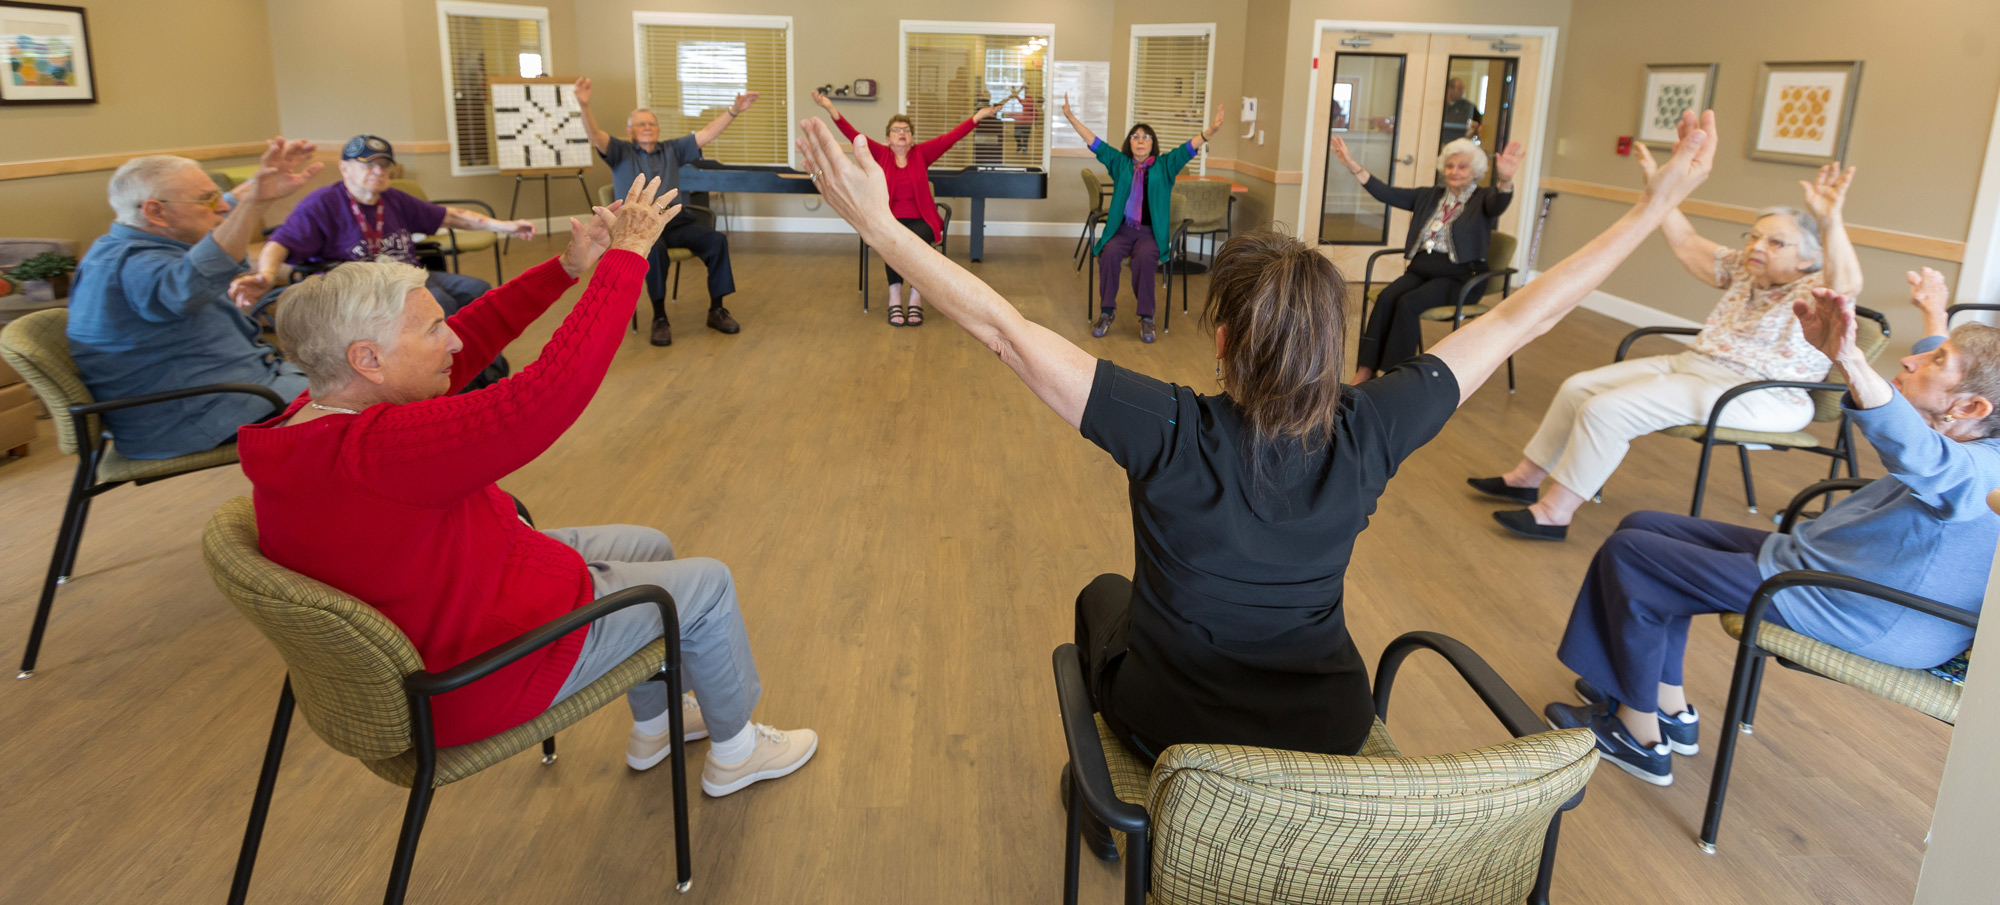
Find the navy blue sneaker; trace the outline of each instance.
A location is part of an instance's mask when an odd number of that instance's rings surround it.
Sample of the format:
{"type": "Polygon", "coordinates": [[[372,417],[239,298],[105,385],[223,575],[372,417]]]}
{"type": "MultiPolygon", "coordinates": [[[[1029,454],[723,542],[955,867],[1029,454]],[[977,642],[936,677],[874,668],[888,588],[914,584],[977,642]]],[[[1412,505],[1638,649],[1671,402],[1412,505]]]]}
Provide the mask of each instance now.
{"type": "MultiPolygon", "coordinates": [[[[1699,754],[1699,712],[1690,704],[1685,711],[1677,715],[1657,714],[1663,736],[1673,753],[1685,756],[1699,754]]],[[[1577,678],[1575,688],[1580,698],[1585,704],[1596,705],[1608,700],[1608,696],[1584,679],[1577,678]]]]}
{"type": "Polygon", "coordinates": [[[1551,702],[1544,709],[1545,718],[1552,728],[1588,728],[1596,735],[1596,748],[1603,758],[1631,775],[1656,786],[1670,786],[1673,781],[1671,769],[1671,750],[1665,743],[1649,748],[1632,740],[1623,723],[1616,718],[1614,708],[1609,705],[1582,706],[1551,702]]]}

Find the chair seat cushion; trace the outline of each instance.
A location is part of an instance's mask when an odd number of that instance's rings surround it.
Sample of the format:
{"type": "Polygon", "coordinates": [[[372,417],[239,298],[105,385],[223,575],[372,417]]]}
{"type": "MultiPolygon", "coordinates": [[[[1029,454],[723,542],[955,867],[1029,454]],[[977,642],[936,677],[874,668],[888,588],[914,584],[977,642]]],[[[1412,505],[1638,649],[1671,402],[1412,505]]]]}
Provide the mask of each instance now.
{"type": "MultiPolygon", "coordinates": [[[[439,749],[433,786],[438,787],[470,776],[509,757],[539,745],[541,741],[574,724],[661,671],[665,654],[664,641],[657,639],[589,685],[552,706],[536,719],[491,737],[468,744],[439,749]]],[[[394,758],[363,762],[373,772],[398,786],[408,787],[416,780],[417,758],[414,749],[394,758]]]]}
{"type": "Polygon", "coordinates": [[[107,450],[98,470],[99,481],[124,482],[160,478],[238,462],[237,447],[233,444],[226,444],[204,452],[166,459],[134,459],[123,456],[117,450],[114,442],[107,450]]]}
{"type": "Polygon", "coordinates": [[[670,247],[667,249],[669,262],[679,262],[691,259],[695,256],[691,249],[681,247],[670,247]]]}
{"type": "MultiPolygon", "coordinates": [[[[1440,306],[1424,310],[1419,315],[1421,319],[1429,321],[1440,321],[1447,322],[1452,321],[1457,310],[1454,306],[1440,306]]],[[[1484,314],[1491,310],[1491,305],[1474,303],[1466,305],[1463,310],[1464,317],[1468,319],[1484,314]]]]}
{"type": "Polygon", "coordinates": [[[441,249],[448,253],[454,250],[454,237],[456,241],[456,251],[463,253],[488,250],[500,242],[503,237],[496,233],[476,230],[461,229],[446,232],[442,231],[429,237],[430,241],[435,241],[441,249]]]}
{"type": "MultiPolygon", "coordinates": [[[[1804,431],[1786,432],[1763,432],[1717,427],[1716,438],[1719,442],[1743,444],[1759,444],[1777,447],[1802,448],[1814,448],[1820,446],[1820,440],[1812,434],[1804,431]]],[[[1706,425],[1683,425],[1656,431],[1662,435],[1701,442],[1706,434],[1706,425]]]]}
{"type": "MultiPolygon", "coordinates": [[[[1963,688],[1935,675],[1928,670],[1896,667],[1863,657],[1782,627],[1766,624],[1760,629],[1757,646],[1816,673],[1918,711],[1948,723],[1955,723],[1963,688]]],[[[1721,615],[1722,628],[1733,638],[1741,640],[1744,618],[1741,614],[1726,613],[1721,615]]]]}

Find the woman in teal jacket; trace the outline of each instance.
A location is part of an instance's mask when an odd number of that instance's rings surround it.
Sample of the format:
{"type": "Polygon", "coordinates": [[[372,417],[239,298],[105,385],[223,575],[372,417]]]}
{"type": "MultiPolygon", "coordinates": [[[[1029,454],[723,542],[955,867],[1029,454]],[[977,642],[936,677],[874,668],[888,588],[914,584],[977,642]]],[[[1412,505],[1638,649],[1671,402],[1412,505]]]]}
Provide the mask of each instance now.
{"type": "Polygon", "coordinates": [[[1108,169],[1114,188],[1103,233],[1091,253],[1099,258],[1102,307],[1092,329],[1093,337],[1104,337],[1114,317],[1121,262],[1129,256],[1138,308],[1142,341],[1150,343],[1155,339],[1153,316],[1155,309],[1154,284],[1158,266],[1165,261],[1169,249],[1170,207],[1176,177],[1222,123],[1223,109],[1219,104],[1212,125],[1194,138],[1161,156],[1156,132],[1144,122],[1132,126],[1122,147],[1115,150],[1096,136],[1073,114],[1067,94],[1061,110],[1077,134],[1108,169]]]}

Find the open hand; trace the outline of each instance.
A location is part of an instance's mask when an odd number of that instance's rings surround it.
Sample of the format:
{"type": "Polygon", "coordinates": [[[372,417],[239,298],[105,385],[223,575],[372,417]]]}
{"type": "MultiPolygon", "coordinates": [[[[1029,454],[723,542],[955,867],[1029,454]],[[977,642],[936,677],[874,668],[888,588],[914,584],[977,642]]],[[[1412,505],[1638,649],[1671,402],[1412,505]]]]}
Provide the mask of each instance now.
{"type": "Polygon", "coordinates": [[[1943,317],[1949,300],[1949,292],[1941,272],[1929,267],[1924,267],[1917,271],[1906,272],[1906,276],[1911,288],[1910,293],[1911,303],[1920,310],[1939,317],[1943,317]]]}
{"type": "Polygon", "coordinates": [[[500,227],[497,231],[516,240],[526,241],[535,238],[537,231],[535,223],[531,220],[522,219],[511,221],[497,221],[496,225],[500,227]]]}
{"type": "Polygon", "coordinates": [[[1508,143],[1494,159],[1494,167],[1498,182],[1511,183],[1525,155],[1523,144],[1517,140],[1508,143]]]}
{"type": "Polygon", "coordinates": [[[281,135],[267,140],[267,147],[260,161],[260,168],[246,182],[248,200],[269,202],[292,194],[309,182],[325,165],[312,159],[317,149],[314,143],[303,140],[285,141],[281,135]]]}
{"type": "Polygon", "coordinates": [[[1225,111],[1224,105],[1218,104],[1212,121],[1207,131],[1212,133],[1219,130],[1224,121],[1225,111]]]}
{"type": "Polygon", "coordinates": [[[1343,166],[1352,171],[1360,169],[1341,136],[1333,135],[1330,141],[1330,149],[1343,166]]]}
{"type": "Polygon", "coordinates": [[[1830,289],[1822,287],[1812,290],[1812,301],[1798,300],[1793,302],[1793,310],[1801,325],[1805,339],[1829,358],[1838,362],[1843,360],[1842,355],[1858,354],[1856,340],[1855,307],[1851,300],[1830,289]]]}
{"type": "Polygon", "coordinates": [[[588,107],[591,101],[592,93],[592,83],[589,77],[581,77],[576,80],[574,87],[574,96],[580,107],[588,107]]]}
{"type": "Polygon", "coordinates": [[[837,113],[835,108],[830,99],[818,90],[813,90],[811,94],[812,99],[816,105],[824,109],[830,113],[837,113]]]}
{"type": "Polygon", "coordinates": [[[228,285],[227,294],[237,307],[247,310],[255,305],[270,289],[272,284],[270,278],[261,272],[253,271],[236,276],[228,285]]]}
{"type": "Polygon", "coordinates": [[[750,108],[760,98],[760,93],[752,91],[738,94],[730,109],[732,114],[739,116],[750,108]]]}
{"type": "Polygon", "coordinates": [[[1642,172],[1643,180],[1649,184],[1658,168],[1658,164],[1650,152],[1647,145],[1641,142],[1635,142],[1633,146],[1636,153],[1636,160],[1642,172]]]}
{"type": "Polygon", "coordinates": [[[681,206],[673,203],[679,193],[677,189],[669,190],[662,195],[658,194],[661,178],[635,180],[609,229],[611,240],[610,247],[630,251],[643,256],[648,255],[666,224],[680,212],[681,206]]]}
{"type": "Polygon", "coordinates": [[[1685,112],[1679,125],[1679,135],[1672,157],[1666,162],[1655,167],[1649,174],[1644,194],[1647,200],[1676,206],[1707,178],[1712,170],[1717,144],[1715,116],[1711,110],[1703,112],[1698,119],[1692,110],[1685,112]]]}
{"type": "Polygon", "coordinates": [[[608,207],[594,206],[586,225],[574,217],[570,218],[571,229],[569,242],[561,258],[562,266],[573,279],[579,277],[596,263],[611,244],[611,230],[617,219],[617,213],[625,205],[621,199],[608,207]]]}
{"type": "Polygon", "coordinates": [[[868,138],[857,134],[852,146],[853,158],[849,158],[841,141],[824,121],[814,117],[801,124],[803,133],[797,143],[821,194],[838,214],[866,237],[868,228],[879,218],[890,218],[889,197],[884,173],[867,148],[868,138]]]}
{"type": "Polygon", "coordinates": [[[1074,117],[1071,107],[1070,96],[1066,92],[1063,97],[1063,101],[1061,107],[1061,111],[1067,119],[1074,117]]]}
{"type": "Polygon", "coordinates": [[[972,119],[976,122],[980,122],[995,117],[1001,108],[998,104],[979,108],[974,114],[972,119]]]}
{"type": "Polygon", "coordinates": [[[1855,173],[1855,168],[1850,166],[1842,173],[1839,163],[1830,163],[1821,167],[1813,181],[1801,181],[1807,206],[1811,213],[1823,222],[1841,215],[1844,199],[1855,173]]]}

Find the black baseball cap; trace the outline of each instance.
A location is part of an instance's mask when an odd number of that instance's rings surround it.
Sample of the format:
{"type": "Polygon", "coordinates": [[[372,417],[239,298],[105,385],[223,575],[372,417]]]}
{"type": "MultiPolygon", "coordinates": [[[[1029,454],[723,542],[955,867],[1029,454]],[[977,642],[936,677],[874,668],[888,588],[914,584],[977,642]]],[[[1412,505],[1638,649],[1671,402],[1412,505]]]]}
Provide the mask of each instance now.
{"type": "Polygon", "coordinates": [[[374,135],[364,134],[353,137],[344,145],[341,156],[342,161],[353,160],[370,161],[379,158],[394,162],[394,156],[391,144],[384,139],[374,135]]]}

